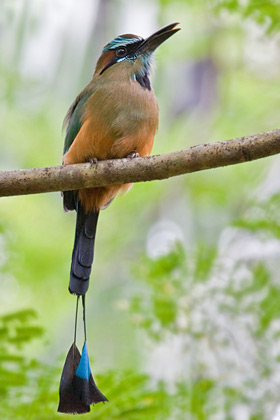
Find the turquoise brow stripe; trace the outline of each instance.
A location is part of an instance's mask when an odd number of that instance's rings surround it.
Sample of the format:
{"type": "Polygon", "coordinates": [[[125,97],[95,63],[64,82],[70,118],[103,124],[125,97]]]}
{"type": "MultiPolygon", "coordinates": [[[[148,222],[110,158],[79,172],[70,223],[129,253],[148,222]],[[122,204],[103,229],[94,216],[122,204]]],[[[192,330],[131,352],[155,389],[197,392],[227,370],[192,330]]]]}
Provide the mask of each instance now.
{"type": "Polygon", "coordinates": [[[107,44],[104,48],[102,52],[103,53],[109,50],[113,50],[119,47],[120,46],[124,46],[138,42],[143,40],[143,38],[135,38],[137,37],[131,38],[127,38],[119,36],[107,44]]]}

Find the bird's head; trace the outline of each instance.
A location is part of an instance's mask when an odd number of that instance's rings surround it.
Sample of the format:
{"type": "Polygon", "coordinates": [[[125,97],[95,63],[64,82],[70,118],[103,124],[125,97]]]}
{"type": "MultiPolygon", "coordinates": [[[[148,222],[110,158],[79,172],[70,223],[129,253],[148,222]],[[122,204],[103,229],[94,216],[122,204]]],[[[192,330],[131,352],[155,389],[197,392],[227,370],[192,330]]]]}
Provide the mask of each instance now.
{"type": "Polygon", "coordinates": [[[173,23],[162,28],[147,38],[145,39],[139,36],[131,34],[120,35],[114,39],[105,46],[96,66],[95,72],[95,76],[101,76],[107,74],[110,68],[110,73],[119,70],[125,66],[131,74],[130,77],[134,77],[135,81],[137,79],[142,86],[150,88],[148,76],[149,76],[153,52],[166,40],[181,29],[179,28],[175,28],[179,23],[173,23]]]}

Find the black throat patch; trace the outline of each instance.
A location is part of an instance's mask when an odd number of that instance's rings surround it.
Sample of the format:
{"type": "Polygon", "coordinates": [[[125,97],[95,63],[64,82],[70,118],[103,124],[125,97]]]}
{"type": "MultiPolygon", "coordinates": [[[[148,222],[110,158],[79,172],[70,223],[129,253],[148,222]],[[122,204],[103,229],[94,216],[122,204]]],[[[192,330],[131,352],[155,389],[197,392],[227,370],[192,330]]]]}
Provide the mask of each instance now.
{"type": "Polygon", "coordinates": [[[146,89],[151,90],[151,86],[149,78],[147,73],[145,73],[144,76],[138,75],[136,73],[136,81],[144,88],[148,88],[146,89]]]}

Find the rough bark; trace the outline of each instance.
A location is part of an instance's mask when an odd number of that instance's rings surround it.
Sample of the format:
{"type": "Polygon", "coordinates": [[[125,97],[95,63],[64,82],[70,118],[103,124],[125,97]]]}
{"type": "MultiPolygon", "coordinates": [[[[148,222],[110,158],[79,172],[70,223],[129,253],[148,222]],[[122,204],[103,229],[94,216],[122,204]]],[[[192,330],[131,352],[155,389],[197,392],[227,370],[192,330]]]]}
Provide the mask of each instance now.
{"type": "Polygon", "coordinates": [[[197,145],[184,150],[167,154],[133,159],[122,159],[103,161],[94,164],[88,163],[65,166],[60,166],[9,171],[0,171],[0,197],[70,190],[116,184],[157,180],[198,171],[246,162],[266,157],[280,153],[280,128],[269,132],[220,142],[197,145]]]}

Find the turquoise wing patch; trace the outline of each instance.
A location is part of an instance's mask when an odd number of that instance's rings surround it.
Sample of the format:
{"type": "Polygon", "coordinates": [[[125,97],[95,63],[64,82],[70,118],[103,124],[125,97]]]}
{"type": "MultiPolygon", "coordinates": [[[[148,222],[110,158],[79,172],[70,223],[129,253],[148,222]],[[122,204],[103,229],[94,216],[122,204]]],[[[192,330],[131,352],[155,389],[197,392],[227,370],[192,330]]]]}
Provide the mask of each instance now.
{"type": "MultiPolygon", "coordinates": [[[[93,92],[91,90],[86,92],[82,92],[76,99],[70,108],[66,116],[65,121],[65,125],[67,125],[63,154],[65,154],[68,150],[75,139],[82,125],[83,112],[83,108],[86,102],[93,92]]],[[[67,191],[63,193],[63,203],[65,211],[69,211],[76,210],[77,202],[77,195],[75,191],[67,191]]]]}
{"type": "Polygon", "coordinates": [[[63,154],[67,152],[73,142],[79,131],[82,125],[83,109],[84,105],[91,95],[93,91],[88,91],[78,96],[77,98],[69,110],[67,114],[65,119],[67,126],[63,154]]]}

